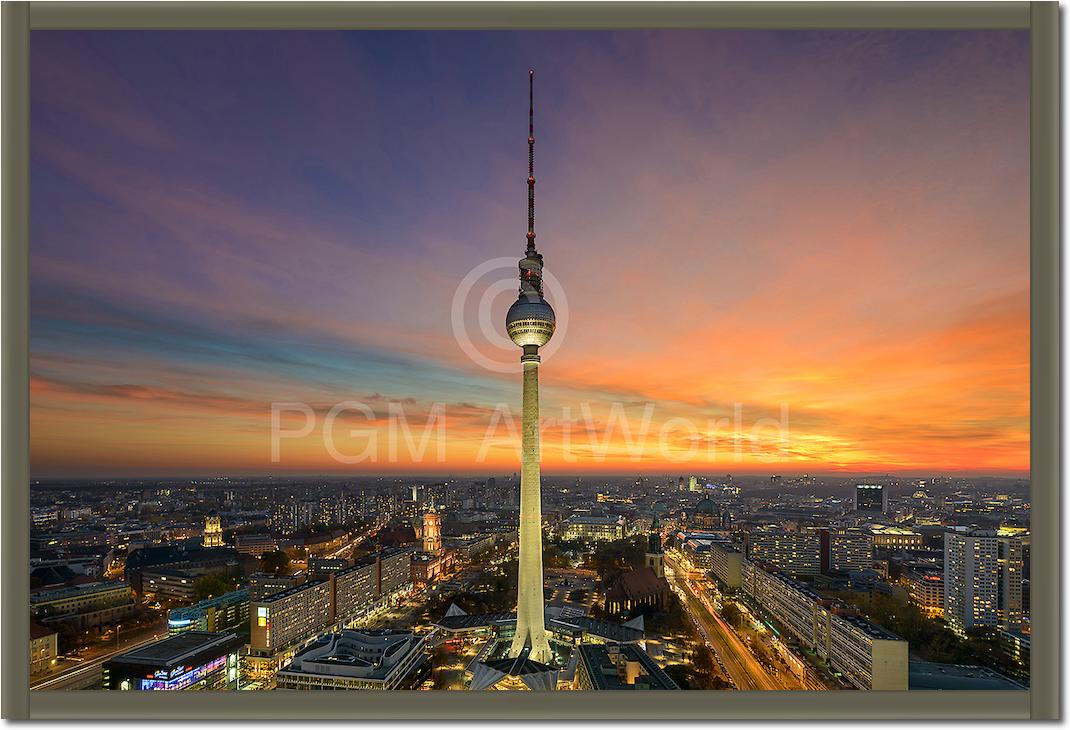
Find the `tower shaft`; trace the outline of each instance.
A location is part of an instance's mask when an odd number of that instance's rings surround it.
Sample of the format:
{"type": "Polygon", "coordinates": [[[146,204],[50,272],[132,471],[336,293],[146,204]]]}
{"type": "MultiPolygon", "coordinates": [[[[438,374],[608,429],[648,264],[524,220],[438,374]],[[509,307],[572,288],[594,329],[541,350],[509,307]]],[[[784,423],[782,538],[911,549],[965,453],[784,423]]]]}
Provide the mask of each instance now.
{"type": "Polygon", "coordinates": [[[537,358],[523,362],[522,430],[522,462],[520,491],[518,601],[516,632],[509,656],[518,656],[527,643],[531,646],[530,659],[548,664],[552,657],[545,627],[543,589],[541,491],[538,373],[539,363],[537,358]]]}

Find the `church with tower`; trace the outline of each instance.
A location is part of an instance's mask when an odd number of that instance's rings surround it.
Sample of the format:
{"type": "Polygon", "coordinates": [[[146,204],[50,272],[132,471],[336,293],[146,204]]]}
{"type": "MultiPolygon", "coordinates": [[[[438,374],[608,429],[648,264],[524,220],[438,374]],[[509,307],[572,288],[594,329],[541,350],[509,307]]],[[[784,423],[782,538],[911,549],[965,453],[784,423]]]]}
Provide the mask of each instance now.
{"type": "Polygon", "coordinates": [[[630,616],[639,611],[660,611],[666,607],[670,599],[671,589],[664,575],[664,556],[660,523],[656,512],[648,535],[643,567],[623,573],[607,588],[605,596],[605,609],[607,613],[626,616],[630,616]]]}

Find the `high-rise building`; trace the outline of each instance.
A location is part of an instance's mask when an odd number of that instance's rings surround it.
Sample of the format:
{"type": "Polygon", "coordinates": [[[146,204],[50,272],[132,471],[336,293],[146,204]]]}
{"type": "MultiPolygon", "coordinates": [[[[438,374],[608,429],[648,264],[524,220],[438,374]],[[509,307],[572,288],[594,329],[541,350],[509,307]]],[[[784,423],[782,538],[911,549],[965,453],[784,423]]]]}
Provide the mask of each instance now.
{"type": "Polygon", "coordinates": [[[779,529],[753,530],[748,537],[748,555],[751,560],[767,563],[793,576],[816,575],[821,572],[821,537],[816,531],[793,532],[779,529]]]}
{"type": "Polygon", "coordinates": [[[329,580],[311,581],[250,603],[250,644],[252,650],[277,650],[296,642],[303,642],[330,624],[333,617],[332,588],[329,580]]]}
{"type": "Polygon", "coordinates": [[[858,484],[855,489],[855,510],[863,512],[883,513],[887,512],[888,506],[888,497],[886,488],[882,485],[872,485],[858,484]]]}
{"type": "Polygon", "coordinates": [[[205,526],[203,536],[202,547],[209,548],[222,547],[224,544],[220,518],[218,514],[212,513],[205,517],[205,526]]]}
{"type": "Polygon", "coordinates": [[[523,373],[522,420],[522,452],[519,529],[518,614],[516,632],[509,656],[518,657],[526,646],[530,646],[529,658],[536,662],[549,663],[551,655],[544,619],[540,461],[539,402],[538,386],[539,348],[547,344],[554,332],[556,321],[553,309],[543,296],[542,272],[544,259],[536,250],[534,224],[535,202],[533,99],[533,69],[529,73],[528,202],[528,224],[526,254],[519,262],[520,294],[507,313],[506,326],[510,339],[524,350],[521,359],[523,373]]]}
{"type": "Polygon", "coordinates": [[[999,535],[992,531],[973,531],[968,533],[945,532],[944,599],[944,617],[951,629],[961,636],[974,626],[993,626],[1006,630],[1017,628],[1023,620],[1022,599],[1022,584],[1024,565],[1020,538],[999,535]]]}
{"type": "Polygon", "coordinates": [[[825,573],[832,572],[848,572],[873,568],[873,542],[869,534],[857,529],[837,530],[823,529],[819,531],[821,538],[821,571],[825,573]]]}
{"type": "Polygon", "coordinates": [[[290,501],[288,502],[281,502],[275,505],[272,511],[271,526],[273,531],[284,535],[293,534],[299,529],[299,511],[296,503],[290,501]]]}

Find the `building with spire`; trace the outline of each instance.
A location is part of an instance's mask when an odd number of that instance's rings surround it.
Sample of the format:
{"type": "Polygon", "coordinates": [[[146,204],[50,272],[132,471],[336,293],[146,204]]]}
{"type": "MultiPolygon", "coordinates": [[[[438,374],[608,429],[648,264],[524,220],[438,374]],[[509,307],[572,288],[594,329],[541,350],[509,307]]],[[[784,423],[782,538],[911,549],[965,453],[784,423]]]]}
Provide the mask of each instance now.
{"type": "Polygon", "coordinates": [[[428,553],[436,553],[440,552],[442,548],[441,525],[441,515],[436,511],[433,500],[423,519],[423,534],[422,538],[424,551],[428,553]]]}
{"type": "Polygon", "coordinates": [[[224,546],[222,529],[219,515],[213,512],[209,514],[205,517],[205,526],[203,534],[202,546],[206,548],[215,548],[224,546]]]}
{"type": "Polygon", "coordinates": [[[655,512],[648,536],[643,568],[622,573],[607,589],[605,595],[605,608],[607,613],[633,615],[638,611],[653,612],[664,610],[670,598],[671,590],[664,573],[664,556],[659,518],[655,512]]]}
{"type": "Polygon", "coordinates": [[[538,376],[540,363],[539,348],[547,344],[554,332],[556,321],[553,309],[543,296],[543,256],[536,251],[535,206],[533,85],[534,71],[529,70],[528,198],[528,227],[525,257],[519,261],[519,296],[507,313],[506,328],[511,340],[522,349],[521,361],[523,372],[522,399],[522,457],[520,495],[518,601],[516,630],[509,656],[515,658],[525,653],[530,660],[543,664],[550,663],[552,656],[544,620],[539,410],[538,376]]]}
{"type": "Polygon", "coordinates": [[[418,551],[413,554],[411,566],[413,584],[426,585],[432,583],[439,577],[450,574],[454,568],[456,560],[456,551],[444,548],[442,539],[441,514],[436,508],[432,499],[429,509],[423,516],[422,535],[422,551],[418,551]]]}
{"type": "Polygon", "coordinates": [[[661,528],[658,515],[655,511],[653,518],[648,539],[648,544],[644,563],[645,567],[650,568],[658,578],[664,578],[664,554],[662,544],[661,528]]]}

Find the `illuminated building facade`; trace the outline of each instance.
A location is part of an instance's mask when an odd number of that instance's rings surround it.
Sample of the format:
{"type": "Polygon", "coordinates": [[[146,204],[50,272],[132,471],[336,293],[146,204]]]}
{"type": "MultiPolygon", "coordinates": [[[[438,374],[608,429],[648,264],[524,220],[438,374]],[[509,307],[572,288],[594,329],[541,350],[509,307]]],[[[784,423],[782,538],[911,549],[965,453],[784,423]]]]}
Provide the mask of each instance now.
{"type": "Polygon", "coordinates": [[[1023,621],[1022,593],[1023,563],[1021,540],[1013,537],[1001,537],[993,531],[974,531],[969,533],[945,532],[944,599],[944,617],[950,628],[960,635],[965,635],[967,629],[977,626],[992,626],[1007,630],[1018,627],[1023,621]]]}
{"type": "Polygon", "coordinates": [[[859,530],[832,531],[826,530],[821,531],[822,551],[822,572],[846,572],[873,569],[873,546],[871,536],[859,530]]]}
{"type": "Polygon", "coordinates": [[[689,522],[690,526],[695,529],[719,529],[722,525],[720,510],[717,504],[712,500],[708,498],[704,498],[697,503],[693,509],[691,515],[689,522]]]}
{"type": "Polygon", "coordinates": [[[168,691],[236,689],[238,680],[238,658],[244,640],[232,633],[190,631],[149,644],[119,655],[106,662],[102,669],[102,689],[125,691],[168,691]]]}
{"type": "Polygon", "coordinates": [[[260,559],[264,554],[277,551],[277,543],[275,538],[269,534],[241,534],[234,538],[236,548],[239,553],[252,555],[260,559]]]}
{"type": "Polygon", "coordinates": [[[855,486],[855,499],[854,506],[856,511],[878,513],[882,514],[888,511],[888,498],[887,489],[881,485],[869,485],[861,484],[855,486]]]}
{"type": "Polygon", "coordinates": [[[202,546],[206,548],[215,548],[224,546],[223,539],[223,534],[219,515],[213,513],[205,516],[205,526],[203,535],[202,546]]]}
{"type": "Polygon", "coordinates": [[[245,661],[250,678],[270,678],[301,649],[323,632],[335,628],[344,628],[376,607],[392,602],[411,587],[411,549],[393,548],[365,558],[350,567],[330,574],[328,578],[310,581],[251,602],[249,611],[250,629],[249,654],[245,661]]]}
{"type": "Polygon", "coordinates": [[[305,690],[383,690],[410,689],[415,672],[427,661],[423,638],[411,632],[386,629],[361,631],[347,630],[326,636],[297,653],[291,662],[275,675],[276,689],[305,690]]]}
{"type": "Polygon", "coordinates": [[[781,574],[768,570],[748,560],[743,560],[741,568],[743,590],[769,614],[778,625],[805,647],[811,649],[848,683],[861,690],[908,690],[908,646],[906,641],[852,613],[850,609],[824,598],[810,587],[781,574]]]}
{"type": "Polygon", "coordinates": [[[35,622],[30,623],[30,669],[32,675],[40,674],[48,671],[56,664],[58,653],[58,632],[35,622]]]}
{"type": "Polygon", "coordinates": [[[240,589],[217,597],[201,601],[191,606],[169,609],[167,616],[168,634],[173,635],[189,631],[220,632],[241,629],[248,621],[250,595],[249,589],[240,589]]]}
{"type": "Polygon", "coordinates": [[[710,547],[710,568],[715,577],[729,590],[740,588],[742,580],[742,563],[744,559],[742,553],[735,547],[728,543],[713,542],[710,547]]]}
{"type": "Polygon", "coordinates": [[[793,532],[775,529],[752,531],[748,537],[748,557],[752,560],[764,562],[792,575],[818,575],[821,571],[821,543],[820,536],[816,531],[793,532]]]}
{"type": "Polygon", "coordinates": [[[423,551],[415,553],[412,558],[411,568],[412,580],[414,584],[426,585],[451,572],[455,564],[455,551],[443,547],[441,528],[441,515],[435,508],[433,501],[423,518],[422,539],[423,551]]]}
{"type": "Polygon", "coordinates": [[[123,607],[133,603],[132,591],[126,583],[114,581],[101,581],[41,591],[31,594],[30,601],[32,615],[40,619],[48,619],[76,614],[87,614],[117,607],[123,607]]]}
{"type": "Polygon", "coordinates": [[[561,537],[567,541],[595,542],[621,540],[625,534],[625,523],[623,517],[596,515],[573,515],[568,519],[561,537]]]}
{"type": "Polygon", "coordinates": [[[910,599],[928,618],[942,618],[944,613],[944,579],[942,573],[934,570],[911,570],[905,572],[900,578],[900,584],[907,592],[910,599]]]}
{"type": "Polygon", "coordinates": [[[924,539],[922,534],[911,529],[896,526],[871,524],[866,526],[865,530],[871,537],[874,548],[887,549],[917,550],[923,547],[924,539]]]}
{"type": "Polygon", "coordinates": [[[441,516],[436,510],[433,503],[423,519],[423,548],[426,553],[438,553],[442,548],[441,521],[441,516]]]}

